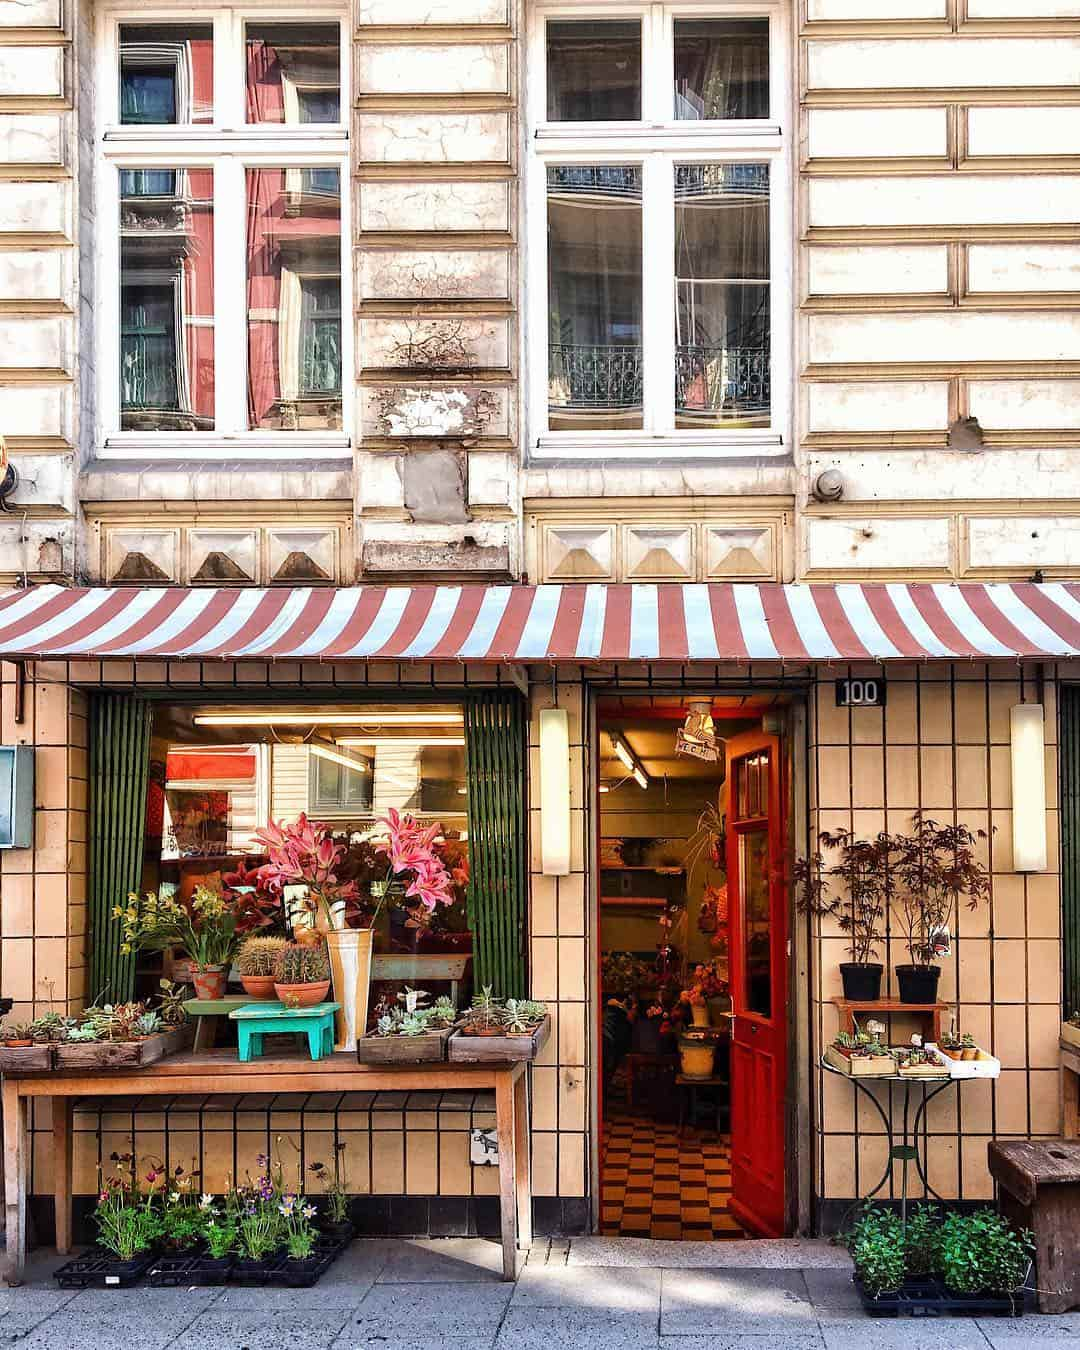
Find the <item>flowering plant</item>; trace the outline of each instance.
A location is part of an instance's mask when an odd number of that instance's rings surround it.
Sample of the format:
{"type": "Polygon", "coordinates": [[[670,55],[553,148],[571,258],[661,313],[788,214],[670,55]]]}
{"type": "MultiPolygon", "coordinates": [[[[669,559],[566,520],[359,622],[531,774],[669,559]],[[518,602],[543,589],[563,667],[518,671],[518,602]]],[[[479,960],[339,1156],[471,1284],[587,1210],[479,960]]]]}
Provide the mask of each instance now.
{"type": "Polygon", "coordinates": [[[683,990],[680,997],[682,1002],[694,1007],[704,1006],[707,1001],[707,997],[701,985],[693,985],[688,988],[683,990]]]}
{"type": "Polygon", "coordinates": [[[130,893],[126,907],[114,906],[113,917],[121,920],[123,925],[122,954],[139,949],[162,951],[174,947],[182,948],[198,968],[225,965],[231,960],[240,943],[236,911],[219,891],[201,885],[196,887],[190,900],[184,901],[175,895],[164,896],[150,891],[141,901],[136,893],[130,893]]]}

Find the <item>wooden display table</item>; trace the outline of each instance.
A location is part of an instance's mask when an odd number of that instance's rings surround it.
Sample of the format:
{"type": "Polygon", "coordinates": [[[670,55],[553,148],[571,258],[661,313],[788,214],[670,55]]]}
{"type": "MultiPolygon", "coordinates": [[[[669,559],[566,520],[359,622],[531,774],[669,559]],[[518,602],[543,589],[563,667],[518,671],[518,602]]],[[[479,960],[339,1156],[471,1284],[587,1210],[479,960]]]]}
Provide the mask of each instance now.
{"type": "Polygon", "coordinates": [[[249,994],[230,995],[214,1000],[191,999],[184,1002],[183,1006],[188,1018],[195,1022],[194,1048],[196,1052],[204,1052],[213,1048],[218,1030],[220,1019],[229,1017],[233,1011],[251,1004],[253,1000],[249,994]]]}
{"type": "Polygon", "coordinates": [[[921,1017],[928,1032],[923,1039],[936,1043],[940,1043],[942,1015],[952,1007],[948,1003],[940,1002],[925,1004],[905,1003],[898,999],[881,999],[873,1001],[861,1001],[849,1000],[842,997],[835,997],[831,1000],[838,1009],[840,1020],[839,1030],[850,1034],[854,1033],[857,1014],[863,1016],[901,1014],[921,1017]]]}
{"type": "Polygon", "coordinates": [[[299,1054],[281,1055],[240,1066],[235,1048],[216,1051],[178,1054],[143,1068],[88,1072],[54,1071],[39,1075],[3,1077],[3,1113],[7,1259],[4,1279],[13,1286],[22,1283],[27,1253],[27,1192],[29,1167],[28,1104],[32,1098],[52,1098],[57,1250],[67,1254],[71,1245],[72,1107],[75,1098],[109,1096],[311,1092],[354,1091],[494,1090],[496,1100],[496,1125],[499,1153],[501,1233],[504,1280],[516,1278],[518,1249],[532,1242],[532,1209],[526,1064],[374,1066],[358,1064],[354,1054],[336,1053],[314,1063],[299,1054]]]}

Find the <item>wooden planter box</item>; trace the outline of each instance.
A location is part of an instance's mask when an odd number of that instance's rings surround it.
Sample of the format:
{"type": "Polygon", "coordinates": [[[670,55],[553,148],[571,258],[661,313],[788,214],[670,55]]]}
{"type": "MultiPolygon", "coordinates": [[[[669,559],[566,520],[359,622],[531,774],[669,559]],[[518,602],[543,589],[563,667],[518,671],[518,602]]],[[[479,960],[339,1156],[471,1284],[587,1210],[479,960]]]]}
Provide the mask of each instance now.
{"type": "Polygon", "coordinates": [[[940,1053],[935,1052],[933,1062],[910,1067],[899,1066],[898,1071],[901,1076],[913,1078],[941,1079],[947,1079],[951,1077],[950,1061],[944,1058],[940,1053]]]}
{"type": "Polygon", "coordinates": [[[1075,1026],[1068,1023],[1062,1023],[1061,1028],[1061,1041],[1073,1047],[1080,1051],[1080,1027],[1075,1026]]]}
{"type": "Polygon", "coordinates": [[[826,1048],[825,1055],[827,1062],[852,1077],[874,1077],[891,1076],[897,1074],[897,1063],[893,1055],[855,1056],[847,1055],[836,1046],[831,1045],[826,1048]]]}
{"type": "Polygon", "coordinates": [[[454,1032],[449,1041],[449,1062],[468,1063],[502,1063],[535,1060],[550,1036],[551,1026],[550,1016],[545,1016],[544,1020],[530,1033],[515,1035],[500,1034],[491,1036],[467,1035],[460,1028],[454,1032]]]}
{"type": "Polygon", "coordinates": [[[9,1047],[0,1045],[0,1073],[16,1074],[47,1071],[53,1067],[53,1053],[55,1046],[43,1043],[24,1047],[9,1047]]]}
{"type": "Polygon", "coordinates": [[[366,1035],[357,1039],[357,1060],[363,1064],[413,1064],[445,1061],[447,1054],[447,1045],[453,1028],[446,1028],[414,1037],[366,1035]]]}
{"type": "Polygon", "coordinates": [[[152,1063],[168,1054],[178,1052],[190,1042],[190,1029],[185,1025],[137,1041],[125,1042],[80,1042],[58,1044],[54,1048],[57,1069],[77,1069],[81,1070],[120,1067],[135,1067],[152,1063]]]}

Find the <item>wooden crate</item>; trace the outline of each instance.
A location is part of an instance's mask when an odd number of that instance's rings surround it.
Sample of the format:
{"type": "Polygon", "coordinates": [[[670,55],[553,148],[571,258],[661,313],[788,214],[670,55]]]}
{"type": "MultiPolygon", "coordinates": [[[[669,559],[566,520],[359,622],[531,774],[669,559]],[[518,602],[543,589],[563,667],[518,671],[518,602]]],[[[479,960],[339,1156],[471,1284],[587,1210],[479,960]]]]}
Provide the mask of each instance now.
{"type": "Polygon", "coordinates": [[[190,1028],[185,1025],[162,1032],[138,1041],[126,1042],[80,1042],[59,1044],[54,1047],[56,1068],[85,1070],[136,1067],[149,1064],[169,1054],[178,1052],[189,1044],[191,1036],[190,1028]]]}
{"type": "Polygon", "coordinates": [[[455,1030],[449,1041],[449,1061],[460,1063],[502,1063],[534,1060],[549,1038],[551,1029],[551,1016],[545,1016],[543,1022],[530,1033],[518,1035],[477,1036],[464,1034],[460,1029],[455,1030]]]}
{"type": "Polygon", "coordinates": [[[365,1035],[357,1039],[357,1061],[363,1064],[413,1064],[445,1061],[447,1054],[447,1046],[452,1028],[447,1028],[414,1037],[365,1035]]]}
{"type": "Polygon", "coordinates": [[[861,1057],[854,1057],[844,1054],[837,1046],[831,1045],[826,1048],[825,1057],[828,1063],[853,1077],[878,1077],[895,1075],[897,1071],[897,1063],[892,1055],[861,1057]]]}
{"type": "Polygon", "coordinates": [[[19,1047],[0,1046],[0,1073],[14,1074],[49,1071],[53,1066],[53,1054],[54,1046],[50,1044],[36,1044],[31,1046],[19,1047]]]}

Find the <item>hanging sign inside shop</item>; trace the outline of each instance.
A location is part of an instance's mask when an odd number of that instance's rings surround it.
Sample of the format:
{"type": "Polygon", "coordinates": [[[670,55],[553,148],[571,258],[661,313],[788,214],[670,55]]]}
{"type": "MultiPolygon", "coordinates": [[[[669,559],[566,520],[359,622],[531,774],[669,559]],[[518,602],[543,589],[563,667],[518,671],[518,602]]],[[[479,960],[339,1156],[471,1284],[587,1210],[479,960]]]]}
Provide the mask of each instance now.
{"type": "Polygon", "coordinates": [[[886,684],[882,677],[837,679],[835,683],[836,695],[836,707],[883,707],[886,702],[886,684]]]}

